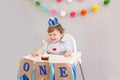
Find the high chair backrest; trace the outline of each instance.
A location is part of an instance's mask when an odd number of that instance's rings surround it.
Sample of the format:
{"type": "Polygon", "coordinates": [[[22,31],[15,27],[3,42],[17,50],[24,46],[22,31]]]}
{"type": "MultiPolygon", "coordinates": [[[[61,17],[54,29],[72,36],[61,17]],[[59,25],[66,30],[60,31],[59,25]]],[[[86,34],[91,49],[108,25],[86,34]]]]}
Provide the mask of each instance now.
{"type": "Polygon", "coordinates": [[[69,34],[65,34],[64,36],[68,41],[69,39],[70,45],[71,45],[74,52],[75,54],[77,51],[75,38],[71,35],[69,34]]]}

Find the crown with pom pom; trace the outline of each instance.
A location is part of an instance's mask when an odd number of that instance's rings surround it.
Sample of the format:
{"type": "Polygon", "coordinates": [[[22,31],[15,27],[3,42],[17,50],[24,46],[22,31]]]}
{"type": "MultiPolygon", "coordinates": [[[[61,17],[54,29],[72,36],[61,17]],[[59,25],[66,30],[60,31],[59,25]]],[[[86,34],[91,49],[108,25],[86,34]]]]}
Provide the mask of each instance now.
{"type": "Polygon", "coordinates": [[[53,27],[58,25],[59,23],[57,17],[50,17],[50,19],[48,21],[49,27],[53,27]]]}

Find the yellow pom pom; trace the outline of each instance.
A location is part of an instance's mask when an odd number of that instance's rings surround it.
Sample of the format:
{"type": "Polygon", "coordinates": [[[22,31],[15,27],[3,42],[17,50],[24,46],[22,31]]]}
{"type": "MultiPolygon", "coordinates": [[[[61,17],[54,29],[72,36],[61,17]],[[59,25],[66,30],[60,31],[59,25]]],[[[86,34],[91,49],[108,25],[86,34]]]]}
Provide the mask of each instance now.
{"type": "Polygon", "coordinates": [[[94,12],[98,12],[99,10],[99,6],[97,5],[93,5],[92,8],[93,13],[94,12]]]}

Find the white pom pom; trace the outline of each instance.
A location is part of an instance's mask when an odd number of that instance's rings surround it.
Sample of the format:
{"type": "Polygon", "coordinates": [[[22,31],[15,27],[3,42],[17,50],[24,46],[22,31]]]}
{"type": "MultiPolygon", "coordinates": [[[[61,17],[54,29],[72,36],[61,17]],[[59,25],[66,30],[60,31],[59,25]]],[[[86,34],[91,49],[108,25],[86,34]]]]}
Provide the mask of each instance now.
{"type": "Polygon", "coordinates": [[[67,13],[65,11],[61,11],[60,14],[60,16],[65,17],[67,13]]]}
{"type": "Polygon", "coordinates": [[[70,3],[74,0],[67,0],[68,3],[70,3]]]}

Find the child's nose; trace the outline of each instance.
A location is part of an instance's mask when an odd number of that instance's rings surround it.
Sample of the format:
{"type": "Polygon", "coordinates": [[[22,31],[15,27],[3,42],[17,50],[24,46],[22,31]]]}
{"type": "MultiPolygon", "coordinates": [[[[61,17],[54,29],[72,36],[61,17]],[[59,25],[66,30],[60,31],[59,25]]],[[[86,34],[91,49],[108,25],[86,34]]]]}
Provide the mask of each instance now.
{"type": "Polygon", "coordinates": [[[51,39],[54,39],[54,36],[51,36],[51,39]]]}

